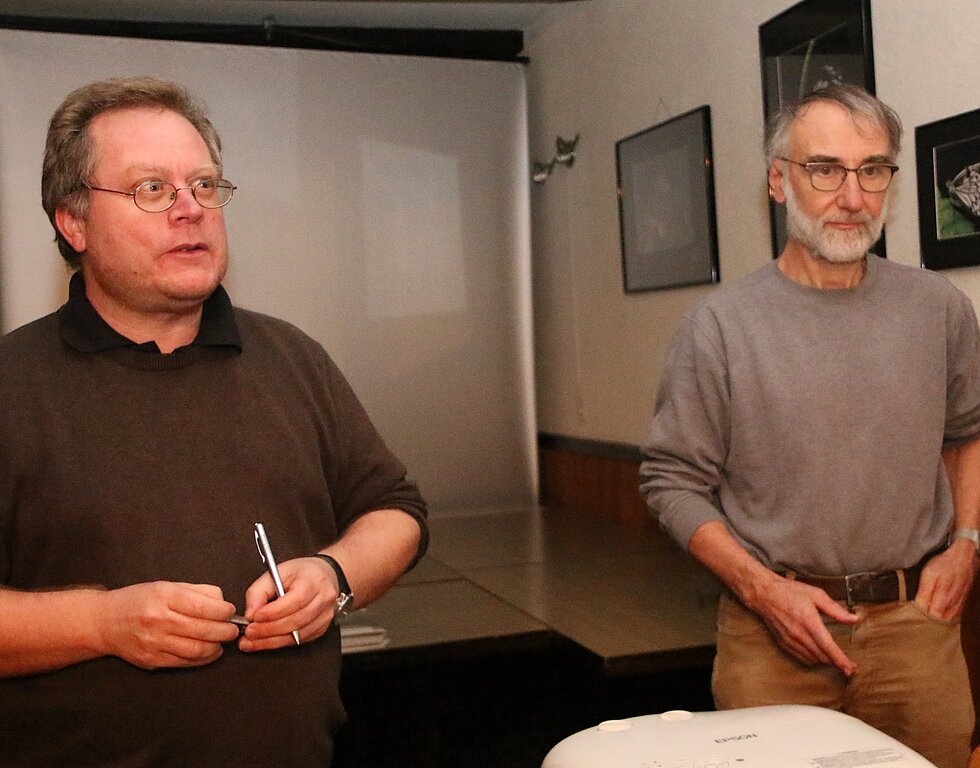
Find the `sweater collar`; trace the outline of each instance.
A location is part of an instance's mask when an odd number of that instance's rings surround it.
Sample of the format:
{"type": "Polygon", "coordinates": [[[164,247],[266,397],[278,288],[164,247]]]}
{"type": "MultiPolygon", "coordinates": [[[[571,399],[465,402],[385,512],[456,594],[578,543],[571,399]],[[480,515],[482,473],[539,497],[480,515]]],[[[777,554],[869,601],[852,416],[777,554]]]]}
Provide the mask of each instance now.
{"type": "MultiPolygon", "coordinates": [[[[83,276],[79,270],[70,279],[68,301],[58,310],[61,338],[70,346],[79,352],[94,353],[117,349],[126,349],[153,354],[161,353],[155,342],[136,343],[119,333],[106,323],[87,298],[83,276]]],[[[179,348],[176,352],[192,347],[231,347],[241,351],[242,344],[230,299],[226,291],[219,285],[212,295],[204,302],[198,336],[186,347],[179,348]]]]}

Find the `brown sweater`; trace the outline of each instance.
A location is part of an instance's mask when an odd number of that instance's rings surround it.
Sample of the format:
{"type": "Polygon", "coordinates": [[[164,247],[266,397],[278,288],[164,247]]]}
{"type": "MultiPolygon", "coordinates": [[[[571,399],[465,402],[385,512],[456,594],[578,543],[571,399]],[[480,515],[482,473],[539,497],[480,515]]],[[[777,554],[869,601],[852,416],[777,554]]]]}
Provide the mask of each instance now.
{"type": "MultiPolygon", "coordinates": [[[[25,590],[96,584],[111,588],[159,579],[214,584],[243,611],[245,588],[264,571],[252,537],[253,522],[264,522],[279,560],[310,554],[330,543],[356,516],[377,508],[402,508],[424,523],[425,504],[400,463],[385,446],[340,372],[319,345],[287,323],[228,306],[242,345],[190,346],[171,355],[148,354],[130,346],[80,352],[55,313],[0,339],[0,584],[25,590]]],[[[300,647],[246,655],[230,643],[218,663],[198,669],[142,671],[116,658],[103,658],[55,672],[0,681],[0,766],[133,766],[324,766],[330,761],[333,734],[345,718],[337,689],[340,664],[339,637],[336,627],[321,640],[300,647]]]]}

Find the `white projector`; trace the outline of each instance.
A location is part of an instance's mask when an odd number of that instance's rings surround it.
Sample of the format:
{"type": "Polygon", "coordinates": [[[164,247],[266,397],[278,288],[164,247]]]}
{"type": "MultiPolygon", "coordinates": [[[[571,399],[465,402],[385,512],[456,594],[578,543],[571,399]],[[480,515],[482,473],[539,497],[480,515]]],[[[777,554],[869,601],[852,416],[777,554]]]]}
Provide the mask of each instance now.
{"type": "Polygon", "coordinates": [[[680,710],[607,722],[575,734],[558,743],[545,758],[541,768],[864,768],[936,768],[932,763],[894,739],[850,716],[819,707],[795,705],[778,705],[713,712],[694,713],[680,710]]]}

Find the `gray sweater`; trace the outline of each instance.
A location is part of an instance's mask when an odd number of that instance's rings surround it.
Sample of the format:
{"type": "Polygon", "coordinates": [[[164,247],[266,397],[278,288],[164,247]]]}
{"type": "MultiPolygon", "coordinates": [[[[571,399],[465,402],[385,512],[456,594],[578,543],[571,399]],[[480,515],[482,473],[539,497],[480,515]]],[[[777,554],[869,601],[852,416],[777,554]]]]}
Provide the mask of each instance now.
{"type": "Polygon", "coordinates": [[[830,575],[910,566],[944,542],[954,513],[940,450],[980,435],[980,336],[971,302],[940,276],[868,255],[867,275],[854,289],[822,290],[800,285],[780,273],[775,261],[709,298],[683,319],[670,353],[641,470],[642,490],[664,529],[684,547],[698,527],[711,520],[724,520],[737,540],[767,567],[830,575]]]}

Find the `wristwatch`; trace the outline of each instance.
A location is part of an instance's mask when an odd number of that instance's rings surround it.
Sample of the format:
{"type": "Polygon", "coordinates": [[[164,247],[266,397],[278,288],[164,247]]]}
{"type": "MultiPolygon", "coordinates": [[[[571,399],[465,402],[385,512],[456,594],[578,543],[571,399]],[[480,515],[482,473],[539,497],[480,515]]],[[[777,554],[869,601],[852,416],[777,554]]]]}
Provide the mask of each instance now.
{"type": "Polygon", "coordinates": [[[336,574],[340,591],[337,597],[335,607],[335,617],[346,616],[352,606],[354,597],[348,581],[342,568],[338,561],[328,554],[317,553],[316,557],[320,558],[327,562],[332,568],[336,574]]]}
{"type": "Polygon", "coordinates": [[[980,530],[967,528],[957,528],[952,534],[950,538],[950,542],[960,538],[972,541],[977,552],[980,556],[980,530]]]}

